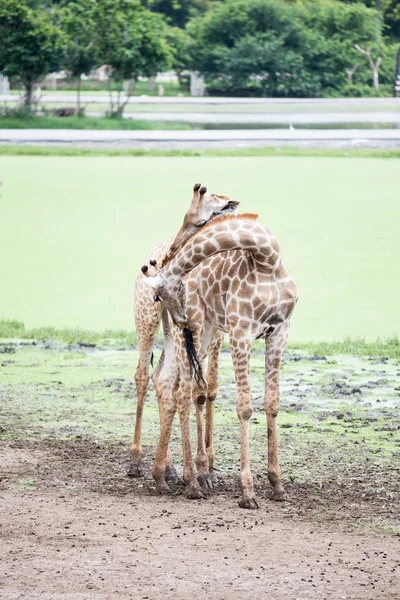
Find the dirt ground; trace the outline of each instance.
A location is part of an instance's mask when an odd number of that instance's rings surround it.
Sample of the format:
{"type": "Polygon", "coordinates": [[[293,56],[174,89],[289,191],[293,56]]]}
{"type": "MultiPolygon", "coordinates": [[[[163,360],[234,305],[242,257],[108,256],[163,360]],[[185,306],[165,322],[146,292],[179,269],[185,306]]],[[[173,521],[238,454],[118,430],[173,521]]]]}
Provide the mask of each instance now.
{"type": "Polygon", "coordinates": [[[150,600],[194,598],[215,600],[269,598],[276,600],[309,599],[398,599],[400,595],[400,540],[398,536],[356,534],[340,531],[334,522],[341,518],[333,495],[328,502],[328,518],[309,519],[313,495],[297,486],[288,486],[294,502],[285,506],[268,501],[268,481],[259,481],[257,486],[261,505],[258,511],[251,512],[240,509],[237,504],[238,489],[233,478],[224,478],[214,496],[200,503],[186,500],[180,488],[172,498],[156,497],[150,477],[134,482],[129,490],[122,484],[123,448],[109,448],[106,457],[87,440],[80,440],[76,443],[24,446],[4,448],[1,455],[2,468],[7,471],[7,488],[1,496],[2,568],[4,575],[1,590],[1,598],[65,600],[122,598],[150,600]],[[30,475],[36,479],[35,490],[25,489],[15,493],[14,485],[22,475],[27,483],[30,475]],[[74,479],[75,491],[68,490],[74,479]]]}
{"type": "Polygon", "coordinates": [[[396,410],[400,374],[397,361],[353,360],[338,357],[331,361],[289,354],[282,369],[283,408],[280,420],[281,465],[290,502],[272,503],[265,465],[264,425],[259,414],[258,359],[253,362],[255,413],[252,423],[253,472],[260,509],[254,512],[238,508],[237,458],[239,454],[236,438],[232,437],[231,373],[222,356],[220,399],[216,422],[217,462],[220,469],[218,487],[205,501],[187,501],[181,482],[170,497],[156,496],[150,470],[157,433],[156,411],[151,393],[145,414],[145,477],[137,480],[125,477],[131,425],[126,415],[132,412],[132,382],[126,378],[136,357],[125,351],[91,353],[74,349],[8,347],[0,380],[0,562],[0,598],[34,600],[105,600],[117,598],[137,600],[183,600],[187,598],[219,600],[324,600],[398,600],[400,596],[400,547],[398,501],[400,491],[396,410]]]}

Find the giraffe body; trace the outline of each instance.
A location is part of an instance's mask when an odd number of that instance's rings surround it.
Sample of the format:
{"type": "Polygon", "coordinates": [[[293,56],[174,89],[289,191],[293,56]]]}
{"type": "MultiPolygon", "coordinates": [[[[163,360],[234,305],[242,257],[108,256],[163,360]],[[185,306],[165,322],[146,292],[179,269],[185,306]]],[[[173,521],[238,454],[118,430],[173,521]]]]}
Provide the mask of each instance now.
{"type": "MultiPolygon", "coordinates": [[[[238,218],[227,217],[224,221],[215,221],[191,238],[171,262],[154,278],[146,279],[166,305],[175,325],[172,329],[177,364],[179,369],[175,384],[175,400],[170,407],[170,414],[176,407],[180,413],[184,462],[184,477],[188,483],[189,497],[195,497],[198,486],[190,448],[189,414],[192,383],[188,361],[184,359],[187,351],[181,329],[188,329],[192,332],[194,344],[201,364],[217,331],[229,333],[237,389],[236,407],[241,431],[241,479],[242,495],[239,505],[246,508],[257,508],[250,466],[248,440],[248,426],[252,411],[249,371],[249,361],[252,342],[259,337],[266,340],[265,408],[268,428],[268,476],[273,489],[273,499],[281,500],[284,496],[279,470],[276,419],[279,407],[279,366],[289,330],[289,321],[298,297],[297,287],[283,263],[278,242],[271,232],[255,220],[254,216],[244,215],[238,218]]],[[[164,487],[163,474],[165,467],[165,443],[170,431],[166,414],[165,427],[161,428],[160,442],[153,469],[157,487],[164,487]]],[[[207,467],[204,443],[199,453],[204,457],[203,466],[207,467]]]]}
{"type": "MultiPolygon", "coordinates": [[[[149,382],[149,368],[153,352],[154,343],[162,320],[164,327],[165,345],[161,359],[160,364],[153,374],[153,378],[158,400],[162,394],[170,394],[170,381],[174,376],[174,356],[167,315],[163,316],[165,309],[162,302],[154,302],[154,293],[149,286],[144,283],[145,275],[142,269],[137,272],[135,287],[134,315],[139,348],[139,360],[135,375],[135,381],[137,393],[137,404],[134,436],[130,452],[130,463],[128,475],[138,477],[142,475],[141,460],[142,455],[141,440],[142,424],[144,400],[147,393],[149,382]]],[[[147,272],[156,271],[155,265],[161,265],[164,261],[172,259],[181,248],[189,237],[213,220],[216,216],[229,214],[236,210],[239,203],[231,200],[228,196],[207,193],[207,188],[195,183],[191,204],[184,218],[182,226],[176,236],[159,243],[150,254],[148,261],[151,267],[146,266],[147,272]]],[[[173,467],[171,454],[168,447],[167,452],[166,473],[167,479],[173,480],[177,477],[173,467]]],[[[211,372],[218,371],[218,356],[215,352],[211,355],[214,363],[210,365],[211,372]]]]}

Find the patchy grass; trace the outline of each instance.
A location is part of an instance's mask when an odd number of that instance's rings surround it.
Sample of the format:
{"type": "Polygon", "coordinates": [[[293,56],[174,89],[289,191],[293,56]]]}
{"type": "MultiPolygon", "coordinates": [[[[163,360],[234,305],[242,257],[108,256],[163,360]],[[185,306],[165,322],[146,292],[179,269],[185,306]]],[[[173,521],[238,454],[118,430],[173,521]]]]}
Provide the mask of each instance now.
{"type": "Polygon", "coordinates": [[[0,339],[19,339],[58,342],[66,344],[87,345],[106,346],[111,345],[119,347],[134,347],[137,343],[136,333],[132,331],[116,330],[107,330],[100,332],[77,328],[58,328],[49,326],[45,327],[27,329],[22,322],[15,320],[0,320],[0,339]]]}
{"type": "Polygon", "coordinates": [[[24,145],[2,144],[0,148],[0,156],[24,156],[99,157],[104,156],[113,157],[231,157],[311,157],[342,158],[346,159],[353,158],[373,158],[396,159],[400,158],[400,149],[374,149],[370,148],[342,149],[322,149],[314,148],[306,149],[293,146],[250,148],[228,149],[148,149],[88,148],[65,147],[61,146],[24,145]]]}
{"type": "Polygon", "coordinates": [[[344,354],[359,356],[372,356],[394,358],[400,358],[400,341],[397,335],[383,340],[379,339],[373,342],[368,342],[364,339],[355,339],[347,338],[341,342],[323,342],[315,343],[311,342],[306,344],[296,343],[291,343],[290,347],[294,349],[302,349],[310,353],[321,356],[325,355],[344,354]]]}
{"type": "MultiPolygon", "coordinates": [[[[108,346],[133,348],[137,347],[137,337],[135,331],[107,329],[101,332],[77,328],[58,328],[54,327],[26,328],[23,322],[16,320],[0,320],[0,339],[7,340],[19,339],[56,342],[67,344],[83,345],[91,345],[102,347],[108,346]]],[[[346,338],[343,342],[297,343],[289,343],[287,348],[291,350],[299,350],[314,356],[332,356],[338,354],[400,359],[400,339],[395,336],[384,340],[379,339],[374,342],[367,342],[362,339],[356,339],[346,338]]],[[[254,352],[263,352],[265,342],[258,340],[253,345],[254,352]]],[[[158,333],[158,342],[162,343],[162,333],[158,333]]],[[[226,339],[223,348],[228,349],[229,345],[226,339]]]]}
{"type": "MultiPolygon", "coordinates": [[[[25,465],[20,475],[6,474],[2,484],[13,490],[51,489],[80,491],[89,489],[108,494],[152,494],[154,489],[150,468],[159,433],[158,407],[154,392],[150,389],[145,403],[143,432],[145,479],[140,482],[140,488],[124,476],[131,439],[136,396],[133,375],[138,358],[137,349],[96,349],[45,342],[36,344],[14,341],[0,344],[0,449],[15,448],[44,452],[49,457],[30,469],[25,465]]],[[[331,360],[317,359],[300,351],[289,352],[285,355],[281,376],[281,409],[279,413],[280,460],[284,482],[294,502],[284,509],[299,518],[325,522],[333,520],[346,529],[396,533],[396,503],[399,491],[399,470],[400,440],[398,422],[398,361],[389,359],[383,363],[373,358],[334,355],[331,360]]],[[[221,353],[219,379],[220,386],[215,411],[215,445],[219,484],[215,493],[231,496],[236,492],[239,463],[240,430],[235,409],[235,386],[231,359],[228,353],[221,353]]],[[[266,424],[263,406],[263,356],[253,355],[251,362],[251,381],[253,400],[253,413],[250,423],[250,447],[257,494],[268,497],[266,424]]],[[[181,472],[180,426],[174,422],[171,447],[177,468],[181,472]]],[[[192,413],[192,435],[195,440],[195,419],[192,413]]],[[[8,325],[23,334],[22,326],[8,325]]]]}
{"type": "Polygon", "coordinates": [[[90,130],[158,130],[163,129],[181,130],[194,129],[190,125],[186,124],[170,122],[137,120],[130,119],[103,117],[81,117],[75,116],[69,117],[33,116],[19,117],[5,116],[0,118],[0,129],[67,129],[90,130]]]}

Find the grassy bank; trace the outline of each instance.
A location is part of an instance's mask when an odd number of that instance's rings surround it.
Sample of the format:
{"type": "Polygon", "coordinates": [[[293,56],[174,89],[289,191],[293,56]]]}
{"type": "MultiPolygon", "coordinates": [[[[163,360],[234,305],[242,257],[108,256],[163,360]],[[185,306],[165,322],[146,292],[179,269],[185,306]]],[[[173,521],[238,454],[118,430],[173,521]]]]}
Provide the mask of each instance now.
{"type": "Polygon", "coordinates": [[[37,156],[80,157],[203,157],[317,157],[350,159],[351,158],[369,158],[400,159],[400,149],[392,149],[388,148],[382,149],[364,148],[346,149],[324,149],[312,148],[308,149],[292,146],[228,149],[148,149],[86,148],[59,146],[0,144],[0,156],[37,156]]]}
{"type": "MultiPolygon", "coordinates": [[[[63,344],[99,347],[137,348],[137,337],[135,331],[113,330],[96,331],[77,328],[58,328],[49,326],[37,328],[26,328],[23,322],[15,320],[1,320],[0,325],[0,339],[4,341],[27,340],[42,342],[58,342],[63,344]]],[[[343,341],[336,342],[304,343],[289,343],[287,348],[293,350],[300,350],[316,356],[332,356],[338,354],[400,359],[400,339],[395,336],[384,340],[379,339],[374,342],[368,342],[363,339],[354,339],[348,338],[343,341]]],[[[262,352],[264,348],[264,342],[257,340],[254,344],[254,352],[262,352]]],[[[158,343],[162,343],[162,334],[159,332],[158,343]]],[[[229,347],[226,339],[223,347],[229,347]]]]}
{"type": "Polygon", "coordinates": [[[128,119],[105,117],[80,117],[76,116],[66,117],[41,116],[33,115],[32,116],[20,117],[5,116],[0,118],[0,129],[67,129],[90,130],[162,130],[166,129],[179,130],[193,129],[190,125],[172,122],[152,121],[147,121],[128,119]]]}

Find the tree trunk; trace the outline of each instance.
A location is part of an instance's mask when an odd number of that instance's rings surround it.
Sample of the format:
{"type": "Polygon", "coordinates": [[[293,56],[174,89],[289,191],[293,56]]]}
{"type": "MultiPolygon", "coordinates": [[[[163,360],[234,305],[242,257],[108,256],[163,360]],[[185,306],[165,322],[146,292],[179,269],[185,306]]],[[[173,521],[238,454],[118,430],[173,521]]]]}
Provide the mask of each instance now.
{"type": "Polygon", "coordinates": [[[378,70],[375,66],[375,68],[373,68],[373,82],[375,90],[378,90],[379,88],[379,77],[378,70]]]}
{"type": "Polygon", "coordinates": [[[80,104],[81,86],[81,76],[79,76],[77,83],[77,114],[79,117],[81,109],[80,104]]]}
{"type": "Polygon", "coordinates": [[[24,105],[30,112],[32,103],[33,87],[33,83],[30,79],[29,81],[25,83],[25,87],[26,93],[24,100],[24,105]]]}
{"type": "Polygon", "coordinates": [[[110,114],[112,115],[114,111],[114,106],[112,88],[112,80],[110,74],[108,74],[108,84],[110,100],[110,114]]]}
{"type": "Polygon", "coordinates": [[[126,93],[126,97],[125,101],[121,103],[121,104],[118,108],[118,114],[121,118],[123,116],[123,112],[127,103],[128,103],[130,98],[134,92],[136,80],[133,76],[129,81],[128,89],[127,89],[126,93]]]}

